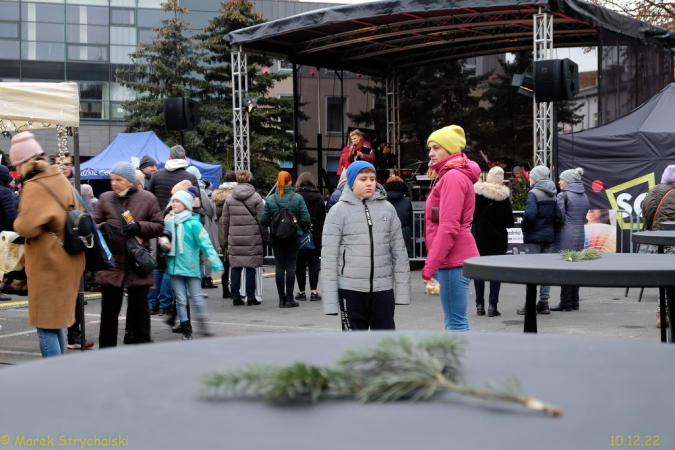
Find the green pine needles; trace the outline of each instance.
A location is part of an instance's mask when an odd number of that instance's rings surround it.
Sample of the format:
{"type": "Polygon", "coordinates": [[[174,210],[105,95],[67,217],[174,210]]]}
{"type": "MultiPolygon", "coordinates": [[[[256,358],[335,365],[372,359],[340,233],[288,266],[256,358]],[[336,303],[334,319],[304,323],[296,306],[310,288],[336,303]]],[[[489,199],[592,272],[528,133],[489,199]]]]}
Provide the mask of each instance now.
{"type": "Polygon", "coordinates": [[[566,250],[559,251],[563,260],[574,262],[582,261],[593,260],[597,259],[601,257],[601,252],[594,248],[588,248],[580,251],[566,250]]]}
{"type": "Polygon", "coordinates": [[[354,398],[364,402],[384,402],[408,399],[412,401],[427,399],[439,391],[451,391],[464,395],[482,399],[519,403],[530,409],[543,412],[550,416],[561,416],[561,408],[543,402],[533,397],[524,395],[518,381],[512,378],[501,383],[489,385],[485,391],[460,384],[458,380],[462,356],[466,347],[466,341],[451,334],[437,334],[420,339],[407,335],[383,338],[372,346],[346,350],[332,368],[315,366],[299,362],[284,366],[253,364],[232,371],[208,373],[204,379],[204,396],[209,399],[217,399],[243,397],[258,397],[272,402],[305,401],[317,402],[322,399],[341,398],[354,398]]]}

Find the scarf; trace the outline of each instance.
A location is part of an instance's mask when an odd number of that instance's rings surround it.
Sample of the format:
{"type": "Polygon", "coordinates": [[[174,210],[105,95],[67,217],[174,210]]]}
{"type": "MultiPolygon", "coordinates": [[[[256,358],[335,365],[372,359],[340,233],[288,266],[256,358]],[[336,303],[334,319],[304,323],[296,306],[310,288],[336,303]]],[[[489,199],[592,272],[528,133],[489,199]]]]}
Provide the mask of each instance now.
{"type": "Polygon", "coordinates": [[[183,245],[185,234],[183,223],[193,216],[189,210],[185,210],[180,213],[174,214],[170,220],[170,227],[172,234],[171,248],[168,254],[170,256],[176,256],[176,247],[178,247],[178,253],[183,255],[183,245]]]}

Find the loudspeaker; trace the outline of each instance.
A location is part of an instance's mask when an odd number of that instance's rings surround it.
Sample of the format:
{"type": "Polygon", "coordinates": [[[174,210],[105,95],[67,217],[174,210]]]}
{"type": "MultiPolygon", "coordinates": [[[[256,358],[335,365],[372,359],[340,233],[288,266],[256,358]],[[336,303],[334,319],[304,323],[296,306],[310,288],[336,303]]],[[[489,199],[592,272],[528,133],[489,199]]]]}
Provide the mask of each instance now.
{"type": "Polygon", "coordinates": [[[563,75],[561,60],[542,60],[534,62],[534,93],[536,102],[554,102],[564,100],[563,83],[562,77],[563,75]]]}
{"type": "Polygon", "coordinates": [[[184,130],[186,126],[184,104],[184,98],[166,98],[164,101],[163,106],[165,118],[165,122],[167,131],[177,131],[184,130]]]}
{"type": "Polygon", "coordinates": [[[178,131],[187,129],[189,130],[194,129],[196,125],[200,123],[199,103],[193,99],[187,98],[168,98],[164,100],[163,108],[164,107],[165,122],[167,131],[178,131]]]}
{"type": "Polygon", "coordinates": [[[199,103],[192,99],[188,98],[184,98],[184,104],[185,120],[186,128],[191,130],[195,128],[201,121],[199,107],[199,103]]]}
{"type": "Polygon", "coordinates": [[[578,69],[578,65],[569,59],[566,58],[562,60],[562,67],[563,91],[565,100],[571,100],[579,93],[578,69]]]}

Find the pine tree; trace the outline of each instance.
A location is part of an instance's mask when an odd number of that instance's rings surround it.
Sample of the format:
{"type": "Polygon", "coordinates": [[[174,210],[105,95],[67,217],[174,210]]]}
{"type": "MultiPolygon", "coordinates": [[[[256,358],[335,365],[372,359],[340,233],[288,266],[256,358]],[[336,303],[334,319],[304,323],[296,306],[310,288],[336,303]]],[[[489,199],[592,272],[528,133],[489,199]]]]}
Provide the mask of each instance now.
{"type": "MultiPolygon", "coordinates": [[[[204,136],[204,145],[207,151],[217,156],[224,164],[226,169],[233,168],[232,91],[231,82],[231,49],[225,44],[224,37],[230,32],[264,22],[261,15],[254,13],[252,3],[247,0],[232,0],[221,3],[221,13],[212,19],[202,33],[195,36],[199,48],[203,50],[205,65],[198,70],[204,79],[198,83],[195,95],[201,101],[202,111],[202,123],[200,127],[204,136]]],[[[273,66],[274,60],[262,56],[247,55],[249,95],[259,100],[257,106],[249,115],[251,170],[259,181],[264,184],[269,184],[275,180],[279,171],[278,162],[283,160],[292,161],[293,135],[286,130],[293,130],[293,99],[283,98],[273,98],[268,95],[274,84],[285,79],[289,75],[265,70],[262,68],[273,66]]]]}
{"type": "MultiPolygon", "coordinates": [[[[131,69],[117,70],[116,79],[121,85],[137,92],[137,98],[124,103],[127,132],[147,131],[152,130],[169,146],[181,143],[180,131],[166,132],[163,110],[163,102],[165,98],[176,97],[191,97],[195,86],[195,75],[199,56],[195,47],[189,37],[189,23],[181,18],[190,12],[180,5],[178,0],[169,0],[161,4],[163,11],[173,13],[173,18],[160,21],[162,26],[155,29],[157,35],[150,44],[139,44],[138,49],[130,55],[134,65],[131,69]]],[[[186,131],[184,138],[185,148],[191,156],[199,156],[202,138],[197,131],[186,131]]]]}

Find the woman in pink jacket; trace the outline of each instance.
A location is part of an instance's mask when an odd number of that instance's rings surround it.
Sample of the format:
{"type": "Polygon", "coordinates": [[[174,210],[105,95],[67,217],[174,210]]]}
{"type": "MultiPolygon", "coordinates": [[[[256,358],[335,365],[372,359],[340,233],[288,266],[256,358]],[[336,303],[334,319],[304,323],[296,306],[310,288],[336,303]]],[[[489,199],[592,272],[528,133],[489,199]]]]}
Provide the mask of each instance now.
{"type": "Polygon", "coordinates": [[[463,276],[462,267],[465,259],[479,256],[476,244],[470,230],[475,204],[474,183],[478,181],[481,169],[462,152],[466,144],[464,131],[460,126],[452,125],[436,131],[429,136],[428,141],[432,187],[425,206],[425,241],[427,249],[427,256],[422,275],[425,285],[434,277],[440,284],[440,296],[444,314],[445,330],[466,331],[470,330],[468,321],[469,279],[463,276]]]}

